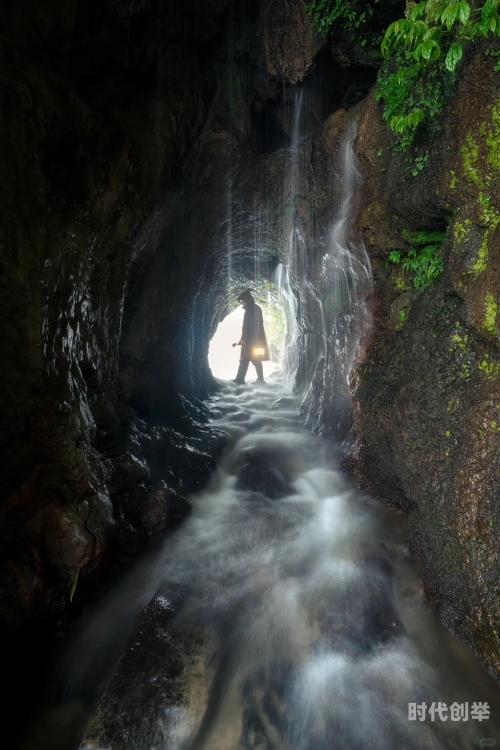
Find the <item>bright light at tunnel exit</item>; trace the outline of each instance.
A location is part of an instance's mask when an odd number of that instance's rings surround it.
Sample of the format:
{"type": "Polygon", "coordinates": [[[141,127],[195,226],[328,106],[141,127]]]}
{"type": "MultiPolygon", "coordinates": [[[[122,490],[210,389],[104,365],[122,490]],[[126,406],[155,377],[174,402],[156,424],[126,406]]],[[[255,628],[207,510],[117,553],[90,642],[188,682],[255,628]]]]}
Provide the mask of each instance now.
{"type": "MultiPolygon", "coordinates": [[[[244,310],[240,306],[220,322],[210,343],[208,359],[213,376],[222,380],[231,380],[235,378],[239,366],[241,347],[232,345],[240,340],[242,329],[244,310]]],[[[285,333],[285,324],[283,312],[275,305],[261,305],[265,329],[271,356],[271,361],[263,362],[264,380],[274,372],[282,370],[283,352],[285,333]]],[[[249,384],[257,379],[255,368],[250,364],[246,380],[249,384]]]]}

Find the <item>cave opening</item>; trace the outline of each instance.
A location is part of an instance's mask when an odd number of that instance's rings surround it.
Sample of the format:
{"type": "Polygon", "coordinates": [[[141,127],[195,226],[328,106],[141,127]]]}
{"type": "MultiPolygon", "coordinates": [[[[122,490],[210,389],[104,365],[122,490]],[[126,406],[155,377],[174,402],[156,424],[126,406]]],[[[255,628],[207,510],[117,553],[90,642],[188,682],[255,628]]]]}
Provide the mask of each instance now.
{"type": "MultiPolygon", "coordinates": [[[[286,368],[285,356],[287,343],[290,339],[290,332],[285,309],[277,288],[268,281],[265,288],[255,294],[256,301],[262,310],[265,329],[269,351],[270,360],[263,363],[264,379],[277,372],[283,372],[286,368]]],[[[210,342],[208,354],[208,363],[213,376],[217,379],[224,380],[232,380],[237,372],[240,356],[240,348],[235,344],[240,340],[244,313],[243,307],[236,307],[220,321],[210,342]]],[[[250,370],[250,379],[254,373],[250,370]]]]}

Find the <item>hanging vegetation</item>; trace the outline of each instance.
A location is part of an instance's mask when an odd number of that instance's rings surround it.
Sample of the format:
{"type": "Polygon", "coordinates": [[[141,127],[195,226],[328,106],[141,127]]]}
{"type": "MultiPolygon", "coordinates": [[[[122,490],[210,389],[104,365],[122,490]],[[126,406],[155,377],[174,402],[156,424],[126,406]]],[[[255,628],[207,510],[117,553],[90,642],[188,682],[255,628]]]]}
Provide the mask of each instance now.
{"type": "MultiPolygon", "coordinates": [[[[463,57],[466,44],[479,36],[500,35],[499,0],[470,0],[422,0],[422,2],[408,2],[404,18],[393,21],[386,30],[381,43],[381,50],[386,62],[379,72],[376,99],[384,102],[384,118],[397,136],[400,149],[406,149],[413,140],[416,129],[422,123],[430,124],[440,111],[446,98],[447,88],[451,90],[454,79],[454,75],[463,57]]],[[[309,7],[317,29],[325,35],[337,20],[345,31],[357,31],[366,21],[366,13],[356,13],[356,3],[342,3],[337,0],[314,0],[309,7]]],[[[500,70],[500,62],[494,68],[500,70]]]]}

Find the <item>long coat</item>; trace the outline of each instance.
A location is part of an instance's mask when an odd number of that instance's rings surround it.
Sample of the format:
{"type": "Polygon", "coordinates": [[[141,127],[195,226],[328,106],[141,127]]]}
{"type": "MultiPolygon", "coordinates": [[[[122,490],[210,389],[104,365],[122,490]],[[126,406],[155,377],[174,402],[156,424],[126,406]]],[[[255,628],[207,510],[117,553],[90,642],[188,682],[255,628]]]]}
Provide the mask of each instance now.
{"type": "Polygon", "coordinates": [[[268,361],[270,358],[263,322],[262,310],[257,304],[251,303],[245,309],[241,340],[242,344],[240,361],[268,361]]]}

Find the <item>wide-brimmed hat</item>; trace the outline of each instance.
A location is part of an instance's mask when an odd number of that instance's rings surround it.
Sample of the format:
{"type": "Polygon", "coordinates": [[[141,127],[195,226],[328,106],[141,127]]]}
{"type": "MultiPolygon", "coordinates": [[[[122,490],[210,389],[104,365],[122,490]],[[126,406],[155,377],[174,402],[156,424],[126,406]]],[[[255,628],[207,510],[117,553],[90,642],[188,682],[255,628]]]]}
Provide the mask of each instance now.
{"type": "Polygon", "coordinates": [[[238,295],[237,299],[241,302],[252,302],[255,300],[254,299],[249,288],[238,295]]]}

